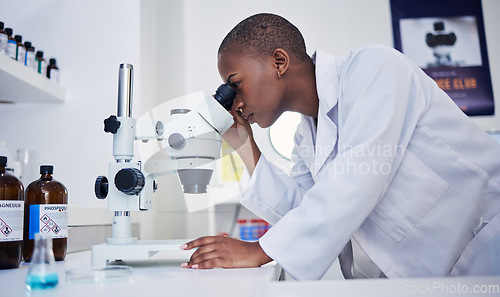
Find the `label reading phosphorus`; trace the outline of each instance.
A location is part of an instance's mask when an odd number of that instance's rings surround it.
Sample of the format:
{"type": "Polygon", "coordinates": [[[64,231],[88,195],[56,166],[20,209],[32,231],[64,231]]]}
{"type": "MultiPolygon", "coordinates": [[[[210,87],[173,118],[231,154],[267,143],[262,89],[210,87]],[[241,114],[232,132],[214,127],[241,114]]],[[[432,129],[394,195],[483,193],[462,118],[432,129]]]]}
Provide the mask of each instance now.
{"type": "Polygon", "coordinates": [[[46,204],[42,205],[30,205],[29,228],[29,239],[34,239],[34,235],[38,232],[51,235],[54,238],[66,238],[67,236],[68,223],[67,210],[67,204],[46,204]]]}
{"type": "Polygon", "coordinates": [[[10,200],[0,200],[0,242],[17,241],[21,241],[23,237],[24,201],[10,200]]]}

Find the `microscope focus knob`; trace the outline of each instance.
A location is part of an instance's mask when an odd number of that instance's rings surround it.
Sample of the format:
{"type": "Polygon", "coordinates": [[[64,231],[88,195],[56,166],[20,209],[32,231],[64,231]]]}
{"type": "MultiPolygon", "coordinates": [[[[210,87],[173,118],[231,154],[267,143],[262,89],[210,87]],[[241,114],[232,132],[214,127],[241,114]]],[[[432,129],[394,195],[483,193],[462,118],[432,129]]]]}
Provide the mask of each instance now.
{"type": "Polygon", "coordinates": [[[113,115],[110,116],[110,117],[104,120],[104,131],[107,132],[114,134],[116,134],[121,124],[117,117],[113,115]]]}
{"type": "Polygon", "coordinates": [[[180,150],[184,148],[186,143],[185,138],[179,133],[174,133],[169,136],[168,141],[169,145],[173,148],[177,150],[180,150]]]}
{"type": "Polygon", "coordinates": [[[144,176],[141,171],[135,168],[124,168],[119,171],[115,176],[114,182],[117,189],[124,193],[128,195],[136,195],[140,193],[144,186],[145,180],[144,176]]]}
{"type": "Polygon", "coordinates": [[[106,176],[98,176],[95,183],[95,194],[98,199],[104,199],[107,197],[108,193],[108,184],[109,186],[108,179],[107,180],[106,176]]]}
{"type": "Polygon", "coordinates": [[[158,182],[157,184],[156,180],[153,180],[153,193],[155,193],[157,191],[158,187],[158,182]]]}

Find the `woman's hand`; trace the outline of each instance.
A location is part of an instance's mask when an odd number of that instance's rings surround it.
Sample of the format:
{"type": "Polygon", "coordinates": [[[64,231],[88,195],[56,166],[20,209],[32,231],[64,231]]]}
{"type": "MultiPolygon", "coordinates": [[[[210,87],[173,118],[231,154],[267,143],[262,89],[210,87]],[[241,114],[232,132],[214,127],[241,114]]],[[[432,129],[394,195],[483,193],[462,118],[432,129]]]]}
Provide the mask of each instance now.
{"type": "Polygon", "coordinates": [[[237,152],[243,161],[250,175],[252,174],[259,159],[261,154],[260,150],[257,146],[255,142],[253,137],[253,133],[250,125],[248,121],[242,116],[240,112],[232,109],[228,111],[233,115],[234,120],[234,124],[222,135],[223,139],[237,152]]]}
{"type": "Polygon", "coordinates": [[[225,141],[236,151],[241,148],[244,144],[250,140],[254,141],[253,140],[253,133],[250,125],[248,121],[242,116],[240,112],[230,109],[229,112],[234,118],[234,123],[222,136],[225,141]]]}
{"type": "Polygon", "coordinates": [[[218,267],[227,268],[239,268],[258,267],[273,260],[261,249],[259,242],[247,242],[224,236],[208,236],[199,238],[184,245],[180,248],[187,250],[194,248],[198,248],[192,255],[189,262],[180,264],[182,267],[200,269],[206,269],[218,267]]]}

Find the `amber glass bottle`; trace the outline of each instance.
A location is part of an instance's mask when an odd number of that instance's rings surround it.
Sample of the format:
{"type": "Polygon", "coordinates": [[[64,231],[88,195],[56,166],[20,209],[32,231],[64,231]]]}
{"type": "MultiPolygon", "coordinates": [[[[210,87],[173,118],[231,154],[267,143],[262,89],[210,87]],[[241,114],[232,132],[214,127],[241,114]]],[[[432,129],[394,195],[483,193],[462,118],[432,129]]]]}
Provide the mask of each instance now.
{"type": "Polygon", "coordinates": [[[0,155],[0,269],[17,268],[20,264],[22,254],[23,230],[24,191],[24,189],[21,181],[16,177],[7,172],[5,168],[7,164],[7,157],[0,155]]]}
{"type": "Polygon", "coordinates": [[[41,165],[40,170],[41,178],[31,183],[26,189],[24,228],[24,240],[23,259],[27,262],[31,261],[34,247],[34,235],[39,232],[52,235],[53,240],[53,248],[54,256],[56,261],[61,261],[65,259],[67,247],[67,203],[68,193],[66,187],[52,177],[53,169],[53,165],[41,165]]]}

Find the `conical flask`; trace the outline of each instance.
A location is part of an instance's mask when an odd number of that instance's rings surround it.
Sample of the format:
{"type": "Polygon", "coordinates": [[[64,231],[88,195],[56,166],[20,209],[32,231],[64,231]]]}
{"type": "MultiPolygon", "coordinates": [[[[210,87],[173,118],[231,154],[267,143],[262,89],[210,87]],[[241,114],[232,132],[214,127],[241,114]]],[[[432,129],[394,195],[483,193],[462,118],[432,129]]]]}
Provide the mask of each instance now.
{"type": "Polygon", "coordinates": [[[58,283],[58,276],[55,265],[55,261],[52,246],[52,237],[48,235],[40,233],[36,233],[35,236],[35,247],[33,255],[26,279],[26,286],[29,291],[37,289],[47,289],[55,287],[58,283]]]}

